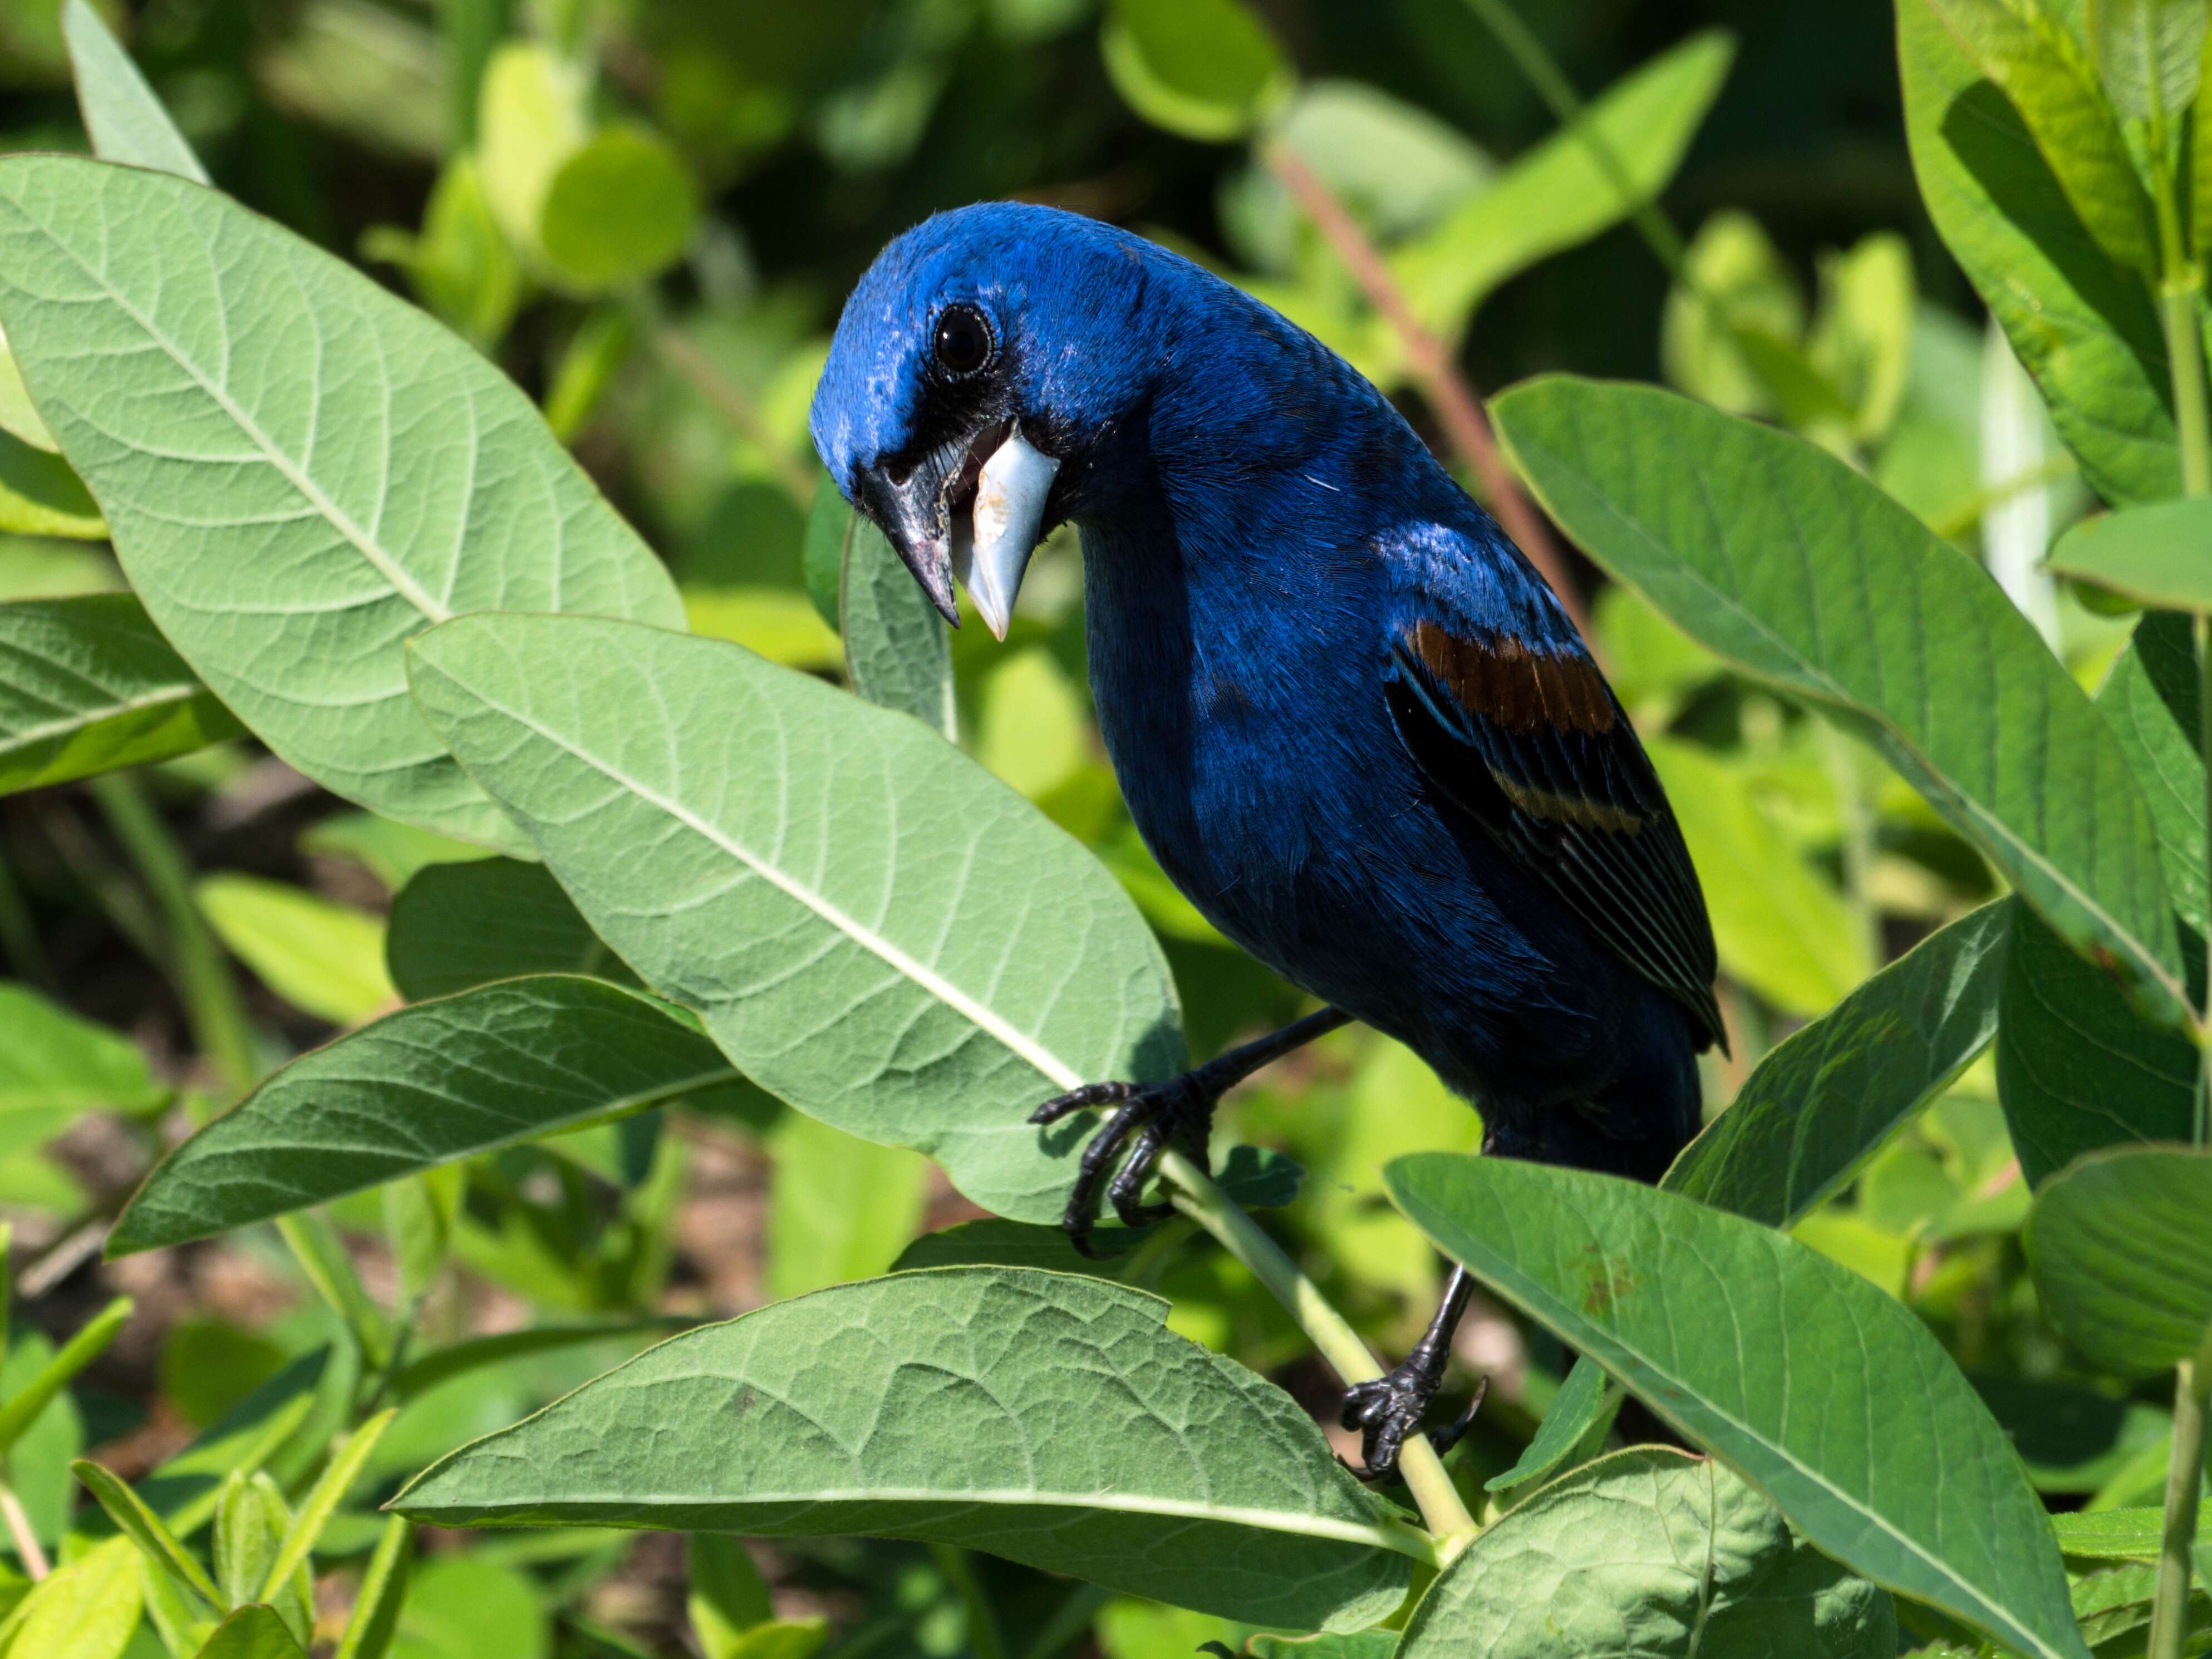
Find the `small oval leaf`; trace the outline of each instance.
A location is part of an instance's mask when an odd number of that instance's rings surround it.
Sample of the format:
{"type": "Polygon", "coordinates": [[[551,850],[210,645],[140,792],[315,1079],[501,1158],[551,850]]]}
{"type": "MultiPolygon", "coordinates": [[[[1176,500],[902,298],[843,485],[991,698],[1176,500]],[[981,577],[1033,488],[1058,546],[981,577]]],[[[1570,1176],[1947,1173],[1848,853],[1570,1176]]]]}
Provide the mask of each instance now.
{"type": "Polygon", "coordinates": [[[2064,1334],[2099,1364],[2127,1374],[2148,1376],[2197,1354],[2212,1338],[2212,1253],[2204,1249],[2208,1217],[2212,1217],[2212,1155],[2176,1147],[2131,1146],[2094,1153],[2069,1166],[2039,1192],[2022,1239],[2045,1311],[2064,1334]]]}

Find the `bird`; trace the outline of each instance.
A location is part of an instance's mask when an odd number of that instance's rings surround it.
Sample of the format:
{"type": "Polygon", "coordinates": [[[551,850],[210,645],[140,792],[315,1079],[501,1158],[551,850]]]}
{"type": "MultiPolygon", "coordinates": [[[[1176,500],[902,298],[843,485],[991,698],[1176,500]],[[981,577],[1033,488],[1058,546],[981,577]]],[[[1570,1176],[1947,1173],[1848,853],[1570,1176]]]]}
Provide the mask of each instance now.
{"type": "MultiPolygon", "coordinates": [[[[1231,1085],[1303,1043],[1355,1019],[1408,1045],[1481,1115],[1483,1152],[1656,1182],[1702,1123],[1697,1054],[1726,1038],[1715,991],[1716,950],[1701,887],[1665,792],[1620,702],[1554,592],[1384,394],[1325,344],[1229,281],[1130,231],[1039,204],[988,202],[936,214],[888,244],[846,300],[809,412],[811,439],[836,489],[879,528],[948,624],[959,626],[956,580],[1001,641],[1034,546],[1063,522],[1079,532],[1089,673],[1101,734],[1133,823],[1167,876],[1220,932],[1323,1006],[1164,1083],[1103,1079],[1041,1103],[1032,1122],[1109,1109],[1082,1156],[1062,1224],[1086,1255],[1100,1194],[1132,1225],[1164,1212],[1143,1195],[1162,1150],[1177,1146],[1204,1162],[1215,1103],[1231,1085]]],[[[1472,1282],[1455,1267],[1430,1327],[1398,1366],[1346,1392],[1342,1423],[1360,1431],[1364,1476],[1387,1480],[1416,1431],[1444,1450],[1473,1416],[1425,1430],[1472,1282]]]]}

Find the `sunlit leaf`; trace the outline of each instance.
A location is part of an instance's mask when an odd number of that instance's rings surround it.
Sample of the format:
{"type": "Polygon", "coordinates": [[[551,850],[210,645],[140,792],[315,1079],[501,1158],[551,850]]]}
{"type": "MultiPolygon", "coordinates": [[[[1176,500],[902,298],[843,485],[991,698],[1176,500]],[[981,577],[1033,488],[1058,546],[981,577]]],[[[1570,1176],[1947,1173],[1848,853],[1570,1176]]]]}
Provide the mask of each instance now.
{"type": "Polygon", "coordinates": [[[1823,257],[1821,270],[1822,304],[1806,347],[1813,367],[1837,388],[1852,412],[1852,434],[1862,443],[1877,442],[1894,422],[1905,386],[1911,347],[1916,295],[1911,252],[1904,239],[1892,232],[1870,234],[1845,252],[1823,257]]]}
{"type": "Polygon", "coordinates": [[[64,456],[30,446],[9,431],[0,431],[0,533],[89,540],[106,539],[110,532],[93,497],[64,456]]]}
{"type": "Polygon", "coordinates": [[[368,258],[401,264],[415,293],[438,318],[480,347],[489,348],[503,338],[523,298],[523,276],[512,250],[494,219],[475,158],[459,154],[448,161],[428,198],[419,234],[380,226],[364,234],[362,252],[368,258]]]}
{"type": "Polygon", "coordinates": [[[1390,1610],[1407,1582],[1390,1509],[1341,1469],[1304,1412],[1259,1377],[1165,1331],[1164,1301],[1093,1279],[987,1267],[910,1274],[832,1289],[672,1340],[530,1419],[436,1463],[395,1500],[402,1513],[443,1524],[554,1521],[805,1536],[856,1533],[951,1541],[1131,1592],[1273,1624],[1358,1628],[1390,1610]]]}
{"type": "Polygon", "coordinates": [[[647,278],[680,257],[690,240],[699,215],[698,191],[682,161],[662,138],[642,128],[616,126],[601,131],[562,161],[547,187],[538,227],[539,246],[564,283],[584,292],[604,292],[647,278]]]}
{"type": "Polygon", "coordinates": [[[533,1579],[519,1567],[448,1553],[432,1557],[416,1566],[393,1636],[390,1659],[548,1659],[553,1650],[550,1625],[533,1579]]]}
{"type": "Polygon", "coordinates": [[[1776,1503],[1805,1540],[1876,1583],[1929,1602],[2027,1655],[2085,1659],[2069,1612],[2063,1570],[2042,1509],[2002,1430],[1917,1315],[1843,1267],[1768,1227],[1622,1180],[1512,1160],[1425,1153],[1394,1162],[1385,1175],[1399,1206],[1487,1286],[1610,1371],[1656,1414],[1741,1474],[1776,1503]]]}
{"type": "Polygon", "coordinates": [[[88,0],[68,0],[62,9],[62,26],[74,70],[79,106],[95,154],[102,160],[163,171],[204,185],[210,182],[205,170],[132,60],[88,0]]]}
{"type": "Polygon", "coordinates": [[[388,1519],[361,1582],[351,1615],[332,1659],[381,1659],[391,1650],[413,1566],[413,1526],[403,1517],[393,1516],[388,1519]]]}
{"type": "Polygon", "coordinates": [[[41,155],[0,161],[0,319],[51,428],[106,508],[124,566],[158,627],[218,697],[284,758],[338,793],[403,821],[497,845],[514,834],[423,726],[405,693],[402,642],[430,623],[471,608],[582,609],[679,624],[680,609],[665,570],[554,441],[518,387],[474,351],[366,277],[224,198],[170,176],[41,155]],[[179,264],[179,245],[222,247],[221,261],[179,264]]]}
{"type": "Polygon", "coordinates": [[[789,1113],[780,1121],[767,1144],[774,1164],[765,1287],[771,1298],[787,1298],[828,1285],[880,1274],[889,1269],[921,1222],[929,1171],[926,1161],[908,1149],[866,1142],[801,1113],[789,1113]]]}
{"type": "Polygon", "coordinates": [[[1295,89],[1295,73],[1279,44],[1241,0],[1110,0],[1100,46],[1109,76],[1121,94],[1143,118],[1171,132],[1202,141],[1218,142],[1242,137],[1279,110],[1295,89]]]}
{"type": "Polygon", "coordinates": [[[1796,276],[1756,218],[1739,210],[1723,210],[1703,223],[1687,250],[1683,276],[1670,287],[1662,319],[1661,358],[1667,379],[1682,391],[1735,414],[1761,415],[1775,412],[1774,394],[1742,350],[1739,332],[1753,330],[1774,340],[1794,343],[1803,335],[1807,319],[1804,298],[1796,276]]]}
{"type": "Polygon", "coordinates": [[[2206,1217],[2212,1212],[2212,1155],[2176,1147],[2138,1146],[2096,1152],[2069,1166],[2039,1190],[2021,1239],[2044,1309],[2054,1325],[2099,1365],[2133,1376],[2157,1373],[2197,1354],[2212,1338],[2212,1260],[2202,1248],[2206,1217]]]}
{"type": "Polygon", "coordinates": [[[305,1659],[305,1651],[275,1610],[267,1605],[243,1606],[223,1620],[194,1659],[305,1659]]]}
{"type": "MultiPolygon", "coordinates": [[[[2051,1520],[2063,1553],[2069,1557],[2089,1559],[2155,1561],[2162,1546],[2165,1516],[2160,1508],[2146,1507],[2055,1514],[2051,1520]]],[[[2198,1542],[2212,1542],[2212,1504],[2200,1506],[2198,1542]]]]}
{"type": "Polygon", "coordinates": [[[139,1050],[118,1033],[69,1012],[23,984],[0,981],[0,1026],[9,1036],[0,1046],[0,1156],[41,1145],[86,1112],[102,1109],[138,1114],[153,1111],[166,1103],[170,1092],[155,1082],[139,1050]]]}
{"type": "Polygon", "coordinates": [[[2198,0],[2098,0],[2087,9],[2098,65],[2106,90],[2123,116],[2141,119],[2157,114],[2177,125],[2197,95],[2207,33],[2207,10],[2198,0]]]}
{"type": "Polygon", "coordinates": [[[377,918],[286,884],[224,872],[201,879],[196,895],[210,926],[223,943],[273,991],[302,1011],[337,1024],[350,1024],[374,1014],[398,998],[384,967],[384,927],[377,918]]]}
{"type": "MultiPolygon", "coordinates": [[[[347,859],[369,871],[391,894],[398,895],[413,878],[432,864],[476,861],[486,858],[482,848],[371,813],[346,811],[319,820],[301,834],[298,843],[301,852],[312,855],[347,859]]],[[[387,963],[391,953],[387,937],[387,963]]]]}
{"type": "Polygon", "coordinates": [[[478,165],[484,196],[498,224],[516,248],[535,252],[547,196],[563,161],[582,147],[588,137],[588,80],[582,65],[566,61],[547,44],[516,40],[499,46],[487,64],[480,91],[478,165]]]}
{"type": "Polygon", "coordinates": [[[416,646],[416,684],[427,716],[529,831],[585,916],[655,988],[694,1009],[738,1066],[778,1097],[862,1137],[929,1152],[977,1203],[1019,1220],[1057,1218],[1082,1125],[1042,1133],[1024,1121],[1040,1099],[1091,1079],[1160,1076],[1182,1062],[1174,995],[1158,947],[1123,892],[1075,842],[920,724],[722,643],[586,619],[510,617],[466,621],[416,646]]]}
{"type": "Polygon", "coordinates": [[[140,1620],[139,1559],[129,1539],[111,1537],[44,1579],[8,1620],[9,1638],[0,1647],[7,1659],[122,1659],[140,1620]]]}
{"type": "Polygon", "coordinates": [[[2212,569],[2207,568],[2206,549],[2212,544],[2212,499],[2184,499],[2126,508],[2084,521],[2065,532],[2049,553],[2049,566],[2055,573],[2089,582],[2144,606],[2182,611],[2212,611],[2212,569]]]}

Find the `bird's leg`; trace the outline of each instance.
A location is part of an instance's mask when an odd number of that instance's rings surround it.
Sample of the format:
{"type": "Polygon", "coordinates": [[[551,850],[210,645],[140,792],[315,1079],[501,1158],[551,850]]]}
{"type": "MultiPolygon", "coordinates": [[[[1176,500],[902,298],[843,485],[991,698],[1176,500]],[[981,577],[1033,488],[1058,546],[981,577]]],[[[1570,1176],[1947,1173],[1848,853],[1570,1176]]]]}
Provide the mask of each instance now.
{"type": "MultiPolygon", "coordinates": [[[[1362,1455],[1367,1468],[1353,1472],[1364,1480],[1381,1480],[1395,1477],[1401,1448],[1407,1438],[1420,1431],[1422,1421],[1440,1386],[1447,1367],[1453,1334],[1465,1310],[1473,1283],[1467,1269],[1455,1264],[1439,1308],[1424,1336],[1401,1364],[1381,1377],[1348,1388],[1340,1419],[1344,1427],[1362,1431],[1362,1455]]],[[[1429,1435],[1438,1455],[1449,1451],[1471,1425],[1486,1392],[1487,1378],[1478,1384],[1474,1399],[1458,1420],[1429,1435]]]]}
{"type": "Polygon", "coordinates": [[[1168,1204],[1143,1205],[1139,1199],[1161,1153],[1172,1144],[1180,1147],[1204,1169],[1209,1167],[1207,1148],[1213,1112],[1220,1097],[1234,1085],[1280,1056],[1349,1022],[1351,1015],[1330,1007],[1296,1021],[1273,1034],[1234,1048],[1177,1077],[1160,1083],[1106,1082],[1085,1085],[1048,1101],[1030,1115],[1030,1123],[1054,1124],[1078,1110],[1105,1107],[1115,1109],[1085,1147],[1061,1224],[1077,1249],[1086,1256],[1096,1255],[1089,1243],[1099,1188],[1125,1149],[1128,1155],[1106,1189],[1108,1197],[1121,1222],[1133,1227],[1147,1225],[1172,1213],[1168,1204]]]}

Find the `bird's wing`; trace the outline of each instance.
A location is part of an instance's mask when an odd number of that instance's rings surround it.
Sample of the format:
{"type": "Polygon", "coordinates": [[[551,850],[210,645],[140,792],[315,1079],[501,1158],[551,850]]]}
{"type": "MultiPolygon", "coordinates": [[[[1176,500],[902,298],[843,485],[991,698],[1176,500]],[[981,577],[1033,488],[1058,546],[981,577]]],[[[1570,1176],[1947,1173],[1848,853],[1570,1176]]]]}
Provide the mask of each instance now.
{"type": "Polygon", "coordinates": [[[1662,786],[1628,720],[1596,665],[1562,617],[1548,639],[1417,615],[1401,625],[1392,641],[1385,691],[1400,738],[1433,785],[1481,824],[1508,854],[1635,970],[1686,1006],[1724,1050],[1727,1042],[1714,991],[1716,951],[1699,884],[1662,786]]]}

